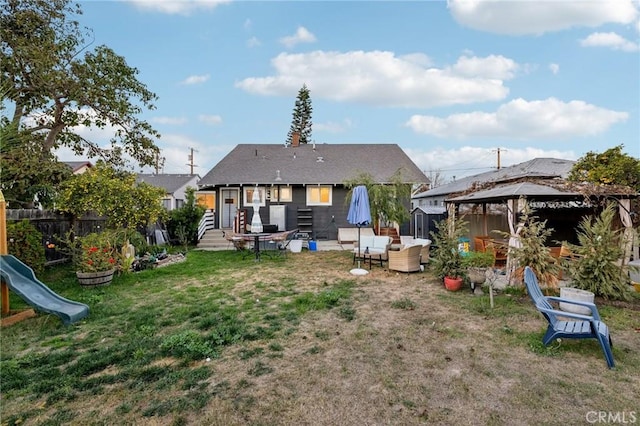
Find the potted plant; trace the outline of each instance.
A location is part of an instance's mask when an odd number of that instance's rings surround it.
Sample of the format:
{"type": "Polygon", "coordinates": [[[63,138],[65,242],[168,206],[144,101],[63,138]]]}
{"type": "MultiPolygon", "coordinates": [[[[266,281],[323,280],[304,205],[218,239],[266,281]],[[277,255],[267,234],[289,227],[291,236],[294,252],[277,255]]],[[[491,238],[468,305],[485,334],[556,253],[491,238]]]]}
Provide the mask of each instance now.
{"type": "Polygon", "coordinates": [[[491,252],[469,251],[463,258],[463,266],[465,266],[467,270],[467,275],[471,284],[472,290],[475,290],[476,284],[483,284],[486,279],[486,270],[494,264],[494,258],[491,252]]]}
{"type": "Polygon", "coordinates": [[[101,286],[110,284],[117,265],[118,254],[115,245],[111,242],[110,233],[105,231],[100,233],[91,233],[83,237],[78,237],[75,239],[77,249],[74,258],[76,269],[76,275],[81,285],[86,286],[101,286]]]}
{"type": "Polygon", "coordinates": [[[452,291],[456,291],[461,288],[466,272],[466,268],[463,263],[463,257],[459,249],[459,243],[462,236],[466,234],[467,228],[467,222],[460,218],[451,217],[435,223],[436,231],[431,233],[434,245],[433,268],[435,274],[444,281],[445,288],[452,291]]]}

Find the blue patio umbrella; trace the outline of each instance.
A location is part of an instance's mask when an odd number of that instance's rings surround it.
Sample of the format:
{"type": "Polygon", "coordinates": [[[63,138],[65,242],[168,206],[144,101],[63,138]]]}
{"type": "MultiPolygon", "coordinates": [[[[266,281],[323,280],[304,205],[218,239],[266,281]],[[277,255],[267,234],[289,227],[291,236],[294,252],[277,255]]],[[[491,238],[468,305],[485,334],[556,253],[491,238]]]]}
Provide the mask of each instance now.
{"type": "Polygon", "coordinates": [[[348,222],[359,227],[368,225],[371,221],[371,216],[368,192],[366,186],[361,185],[354,187],[349,208],[347,219],[348,222]]]}
{"type": "Polygon", "coordinates": [[[356,225],[358,229],[358,268],[350,270],[353,275],[363,275],[367,273],[367,271],[360,268],[360,250],[361,246],[360,241],[360,228],[371,223],[371,214],[368,193],[366,186],[361,185],[353,188],[351,200],[347,217],[347,221],[351,224],[356,225]]]}

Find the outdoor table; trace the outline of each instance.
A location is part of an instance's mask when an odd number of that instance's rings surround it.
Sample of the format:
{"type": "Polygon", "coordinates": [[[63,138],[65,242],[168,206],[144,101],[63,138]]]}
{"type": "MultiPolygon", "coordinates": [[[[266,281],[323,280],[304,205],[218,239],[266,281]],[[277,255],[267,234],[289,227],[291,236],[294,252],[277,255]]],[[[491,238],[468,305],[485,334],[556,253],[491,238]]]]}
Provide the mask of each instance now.
{"type": "Polygon", "coordinates": [[[383,250],[371,249],[365,250],[354,248],[353,251],[354,256],[353,263],[355,264],[356,259],[363,260],[366,265],[367,258],[369,262],[369,269],[373,268],[372,267],[372,260],[375,256],[376,260],[380,262],[380,266],[383,266],[383,262],[382,255],[386,252],[383,250]]]}
{"type": "Polygon", "coordinates": [[[241,236],[244,240],[249,241],[253,240],[254,242],[253,251],[255,255],[255,261],[260,261],[261,252],[260,249],[260,240],[265,241],[269,239],[266,237],[271,237],[272,233],[248,233],[246,234],[241,234],[241,236]]]}

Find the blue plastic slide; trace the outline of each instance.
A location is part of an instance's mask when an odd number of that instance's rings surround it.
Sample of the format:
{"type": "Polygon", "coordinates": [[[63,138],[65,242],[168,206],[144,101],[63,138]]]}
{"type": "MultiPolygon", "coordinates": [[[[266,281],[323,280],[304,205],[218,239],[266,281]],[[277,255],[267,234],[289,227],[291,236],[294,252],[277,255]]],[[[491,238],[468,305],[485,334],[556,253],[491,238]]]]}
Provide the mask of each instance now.
{"type": "Polygon", "coordinates": [[[9,289],[17,294],[27,303],[36,309],[44,312],[57,315],[66,326],[80,320],[89,314],[89,307],[85,304],[69,300],[60,296],[51,290],[36,278],[33,270],[28,266],[12,255],[0,255],[0,274],[3,280],[9,287],[9,289]]]}

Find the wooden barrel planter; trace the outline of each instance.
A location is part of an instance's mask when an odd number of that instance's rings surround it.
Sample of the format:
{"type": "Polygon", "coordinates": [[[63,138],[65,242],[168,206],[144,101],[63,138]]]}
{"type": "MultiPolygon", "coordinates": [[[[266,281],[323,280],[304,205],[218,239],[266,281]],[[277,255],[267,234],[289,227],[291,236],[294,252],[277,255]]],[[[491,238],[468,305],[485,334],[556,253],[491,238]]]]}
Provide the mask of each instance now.
{"type": "Polygon", "coordinates": [[[111,283],[115,270],[116,269],[112,269],[107,271],[91,272],[76,272],[77,277],[80,285],[84,287],[96,287],[109,285],[111,283]]]}

